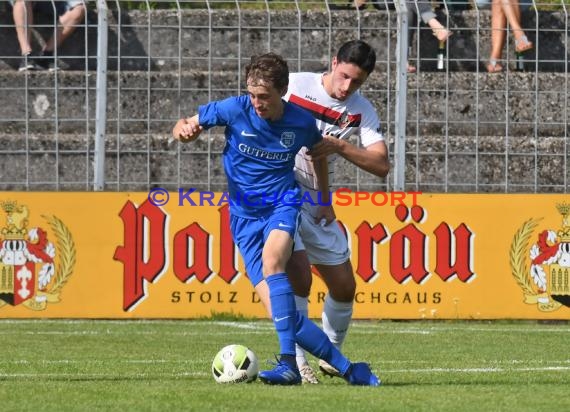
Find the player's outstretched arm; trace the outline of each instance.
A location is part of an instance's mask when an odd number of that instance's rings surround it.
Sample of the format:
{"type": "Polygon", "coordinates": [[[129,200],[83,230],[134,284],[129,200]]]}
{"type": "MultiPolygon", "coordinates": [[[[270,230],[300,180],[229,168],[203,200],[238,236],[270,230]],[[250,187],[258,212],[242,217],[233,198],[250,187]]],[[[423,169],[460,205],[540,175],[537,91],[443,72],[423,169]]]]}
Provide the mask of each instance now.
{"type": "Polygon", "coordinates": [[[199,123],[199,118],[197,114],[189,118],[184,118],[179,120],[174,127],[172,133],[174,138],[184,143],[192,141],[196,139],[204,129],[199,123]]]}
{"type": "Polygon", "coordinates": [[[383,141],[375,143],[365,148],[358,147],[345,140],[339,139],[333,136],[324,136],[322,141],[309,150],[308,153],[314,161],[330,154],[336,153],[360,168],[379,177],[385,177],[388,173],[390,169],[387,146],[383,141]]]}

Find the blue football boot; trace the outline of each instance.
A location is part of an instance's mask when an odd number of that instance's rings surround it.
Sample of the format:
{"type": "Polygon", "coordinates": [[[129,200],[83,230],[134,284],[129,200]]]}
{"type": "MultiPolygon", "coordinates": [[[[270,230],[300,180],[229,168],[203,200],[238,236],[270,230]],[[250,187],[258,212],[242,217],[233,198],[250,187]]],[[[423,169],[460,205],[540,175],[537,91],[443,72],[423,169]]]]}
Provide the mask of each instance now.
{"type": "Polygon", "coordinates": [[[349,384],[353,385],[368,386],[380,386],[381,382],[377,376],[373,374],[368,364],[363,362],[357,363],[352,363],[348,373],[345,378],[349,384]]]}
{"type": "Polygon", "coordinates": [[[301,384],[302,378],[298,369],[292,367],[286,363],[281,361],[278,361],[274,369],[272,370],[261,371],[258,376],[261,381],[267,384],[274,385],[294,385],[301,384]]]}

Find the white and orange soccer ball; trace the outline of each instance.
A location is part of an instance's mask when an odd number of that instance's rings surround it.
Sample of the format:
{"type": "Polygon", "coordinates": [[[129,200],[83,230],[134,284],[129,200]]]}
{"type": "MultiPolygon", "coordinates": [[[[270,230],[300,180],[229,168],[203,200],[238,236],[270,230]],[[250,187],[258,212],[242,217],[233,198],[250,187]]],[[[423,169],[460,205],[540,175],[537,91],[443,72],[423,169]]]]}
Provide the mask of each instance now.
{"type": "Polygon", "coordinates": [[[253,351],[245,346],[237,344],[234,344],[223,347],[216,355],[212,363],[212,374],[217,383],[230,383],[251,382],[256,379],[259,371],[257,358],[253,351]]]}

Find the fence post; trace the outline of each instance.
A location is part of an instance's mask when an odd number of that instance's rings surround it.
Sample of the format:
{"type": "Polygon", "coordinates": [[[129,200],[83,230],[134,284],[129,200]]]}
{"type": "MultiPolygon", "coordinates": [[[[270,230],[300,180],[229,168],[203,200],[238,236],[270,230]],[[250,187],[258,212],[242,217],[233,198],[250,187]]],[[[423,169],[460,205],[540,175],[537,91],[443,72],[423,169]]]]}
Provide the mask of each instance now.
{"type": "Polygon", "coordinates": [[[406,0],[398,0],[393,3],[395,3],[397,14],[397,36],[396,59],[396,72],[395,123],[394,164],[394,191],[405,191],[405,179],[406,161],[405,157],[406,147],[406,129],[407,107],[407,72],[408,50],[408,36],[409,24],[408,20],[406,0]]]}
{"type": "Polygon", "coordinates": [[[107,68],[108,46],[108,10],[105,0],[97,0],[98,16],[98,21],[97,60],[96,91],[95,145],[94,156],[94,191],[100,191],[104,190],[105,180],[105,154],[106,120],[107,92],[107,68]]]}

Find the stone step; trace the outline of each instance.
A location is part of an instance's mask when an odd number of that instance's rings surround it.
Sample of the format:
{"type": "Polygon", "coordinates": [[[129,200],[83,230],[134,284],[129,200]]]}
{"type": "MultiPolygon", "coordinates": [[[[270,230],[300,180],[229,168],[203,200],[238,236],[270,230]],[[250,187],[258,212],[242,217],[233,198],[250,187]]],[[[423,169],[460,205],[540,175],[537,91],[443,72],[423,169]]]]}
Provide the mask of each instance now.
{"type": "MultiPolygon", "coordinates": [[[[568,150],[563,137],[547,136],[540,139],[490,136],[457,136],[424,135],[408,137],[406,149],[406,176],[417,176],[414,185],[427,192],[447,192],[504,191],[503,183],[508,180],[519,192],[556,192],[564,185],[563,166],[568,150]]],[[[127,134],[109,137],[106,142],[106,159],[105,164],[106,190],[145,191],[155,186],[175,191],[178,187],[217,191],[227,190],[221,160],[225,137],[219,132],[203,133],[197,141],[187,144],[170,141],[164,134],[127,134]]],[[[30,134],[26,140],[22,135],[1,133],[0,138],[0,177],[0,190],[90,190],[93,186],[93,136],[81,134],[30,134]]],[[[340,157],[335,164],[335,187],[347,187],[352,190],[385,191],[389,180],[381,179],[362,171],[358,172],[355,166],[340,157]]],[[[392,153],[394,141],[389,141],[392,153]]]]}
{"type": "MultiPolygon", "coordinates": [[[[541,72],[537,73],[513,72],[494,74],[467,72],[423,72],[408,76],[408,134],[489,135],[533,136],[564,135],[566,114],[565,110],[567,95],[563,86],[567,80],[564,73],[541,72]]],[[[202,71],[170,72],[109,72],[107,103],[107,134],[169,133],[178,118],[195,113],[200,104],[245,92],[242,80],[233,72],[206,72],[202,71]]],[[[76,71],[19,73],[11,71],[0,71],[0,129],[6,133],[77,133],[95,130],[96,89],[96,73],[76,71]]],[[[387,121],[387,116],[393,117],[396,93],[395,73],[372,72],[362,92],[374,104],[384,123],[384,130],[388,135],[394,131],[394,123],[387,121]]]]}
{"type": "MultiPolygon", "coordinates": [[[[316,9],[299,13],[295,10],[274,10],[269,13],[265,10],[180,10],[134,10],[109,13],[108,54],[108,70],[170,71],[175,70],[238,70],[251,56],[270,49],[286,57],[294,70],[313,71],[328,66],[332,54],[342,42],[355,38],[366,40],[374,46],[378,56],[378,71],[385,71],[388,64],[395,61],[397,17],[395,11],[380,11],[370,8],[360,14],[351,10],[330,12],[316,9]]],[[[454,33],[449,42],[450,70],[473,71],[490,56],[490,10],[452,10],[447,17],[440,9],[439,20],[448,23],[454,33]]],[[[523,13],[522,24],[528,36],[537,46],[536,50],[527,54],[531,68],[541,71],[565,71],[569,51],[566,46],[566,19],[564,11],[529,11],[523,13]]],[[[97,62],[97,14],[92,9],[88,14],[87,28],[78,29],[59,51],[64,66],[74,70],[95,70],[97,62]]],[[[0,41],[3,46],[0,56],[0,69],[17,69],[20,55],[11,13],[0,13],[0,41]]],[[[414,27],[420,34],[412,39],[413,56],[418,55],[423,70],[434,70],[438,42],[424,24],[414,27]]],[[[35,31],[43,38],[49,37],[51,20],[45,17],[39,20],[35,31]]],[[[509,49],[505,49],[505,57],[514,58],[513,36],[509,36],[509,49]]]]}

